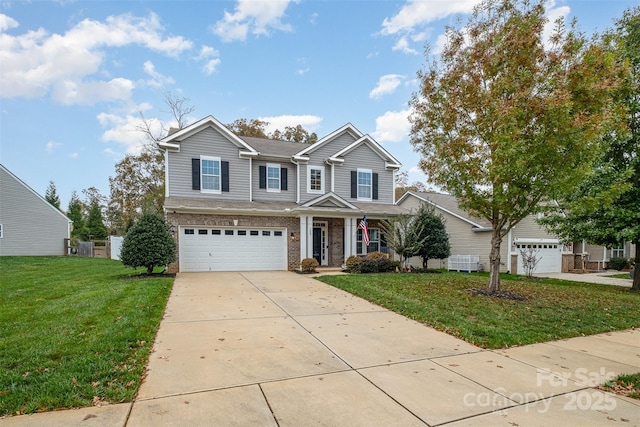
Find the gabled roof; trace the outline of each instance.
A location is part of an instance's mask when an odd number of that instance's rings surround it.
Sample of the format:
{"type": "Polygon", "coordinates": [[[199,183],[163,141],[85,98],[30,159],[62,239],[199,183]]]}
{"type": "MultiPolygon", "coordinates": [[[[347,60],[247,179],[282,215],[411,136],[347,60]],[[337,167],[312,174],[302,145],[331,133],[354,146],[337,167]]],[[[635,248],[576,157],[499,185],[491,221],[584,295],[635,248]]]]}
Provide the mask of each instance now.
{"type": "Polygon", "coordinates": [[[360,209],[357,207],[338,195],[332,192],[328,192],[316,198],[309,200],[300,206],[307,207],[330,207],[347,208],[356,210],[360,209]]]}
{"type": "Polygon", "coordinates": [[[306,156],[342,134],[344,133],[348,133],[356,139],[362,138],[364,135],[356,128],[350,123],[345,124],[345,125],[322,138],[315,143],[298,152],[295,156],[306,156]]]}
{"type": "Polygon", "coordinates": [[[54,206],[49,203],[46,199],[30,187],[24,182],[5,167],[0,163],[0,170],[5,172],[28,191],[32,193],[46,205],[48,209],[51,209],[60,215],[70,223],[72,222],[66,215],[54,206]]]}
{"type": "Polygon", "coordinates": [[[402,164],[380,145],[368,135],[365,135],[362,137],[343,149],[332,155],[329,160],[341,162],[344,160],[339,158],[342,157],[358,147],[364,144],[368,146],[386,162],[385,164],[386,168],[393,169],[399,169],[402,164]]]}
{"type": "Polygon", "coordinates": [[[240,138],[256,150],[261,156],[276,157],[280,157],[289,159],[303,148],[308,146],[308,144],[287,141],[275,140],[261,138],[240,136],[240,138]]]}
{"type": "Polygon", "coordinates": [[[471,216],[464,210],[459,207],[457,199],[454,196],[447,194],[432,192],[420,192],[408,191],[400,197],[400,199],[395,203],[400,206],[401,202],[409,197],[414,197],[433,206],[438,209],[462,220],[463,221],[468,223],[474,228],[481,230],[491,229],[491,225],[488,220],[471,216]]]}
{"type": "Polygon", "coordinates": [[[189,137],[200,132],[209,127],[214,128],[240,149],[245,150],[247,155],[258,155],[257,151],[243,140],[232,132],[225,126],[211,115],[206,117],[186,127],[168,135],[166,137],[159,141],[158,145],[163,148],[174,149],[178,149],[180,142],[189,137]]]}

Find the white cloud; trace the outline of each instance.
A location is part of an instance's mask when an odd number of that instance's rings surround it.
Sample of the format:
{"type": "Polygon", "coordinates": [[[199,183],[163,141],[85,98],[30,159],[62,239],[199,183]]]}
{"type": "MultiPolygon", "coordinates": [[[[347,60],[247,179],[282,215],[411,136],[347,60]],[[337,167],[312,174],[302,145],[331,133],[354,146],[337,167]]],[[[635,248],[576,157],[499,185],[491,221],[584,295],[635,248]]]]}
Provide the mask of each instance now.
{"type": "Polygon", "coordinates": [[[408,138],[411,127],[411,125],[408,119],[410,112],[409,108],[408,110],[395,111],[397,112],[389,111],[376,118],[376,129],[372,134],[373,138],[380,143],[389,142],[399,142],[408,138]]]}
{"type": "Polygon", "coordinates": [[[391,35],[401,33],[413,33],[416,27],[422,27],[430,23],[447,17],[456,14],[466,14],[471,12],[474,6],[478,4],[482,0],[432,0],[428,1],[420,0],[408,0],[407,2],[396,15],[390,18],[385,18],[382,24],[381,34],[386,35],[391,35]]]}
{"type": "Polygon", "coordinates": [[[60,143],[52,141],[48,141],[46,144],[45,148],[48,154],[49,153],[53,153],[57,148],[62,146],[62,143],[60,143]]]}
{"type": "Polygon", "coordinates": [[[12,18],[4,14],[0,14],[0,32],[3,32],[9,29],[15,28],[19,26],[18,22],[12,18]]]}
{"type": "Polygon", "coordinates": [[[151,61],[147,60],[143,65],[143,69],[145,73],[149,75],[152,79],[146,80],[146,85],[156,88],[161,88],[166,85],[169,85],[175,83],[175,81],[172,77],[168,77],[156,71],[154,65],[151,61]]]}
{"type": "Polygon", "coordinates": [[[204,70],[205,74],[210,75],[217,71],[218,66],[221,64],[221,61],[218,57],[214,59],[209,60],[204,64],[203,68],[203,72],[204,70]]]}
{"type": "Polygon", "coordinates": [[[399,87],[401,83],[406,77],[406,76],[395,74],[388,74],[380,77],[377,86],[369,93],[369,97],[373,99],[378,99],[385,95],[391,94],[399,87]]]}
{"type": "Polygon", "coordinates": [[[277,129],[282,130],[287,126],[296,127],[294,126],[300,125],[310,133],[315,131],[319,128],[322,118],[317,116],[309,115],[280,115],[282,116],[260,117],[259,120],[270,123],[267,127],[267,132],[271,133],[277,129]]]}
{"type": "MultiPolygon", "coordinates": [[[[79,102],[87,104],[96,92],[101,93],[100,87],[114,89],[118,92],[113,97],[102,94],[94,101],[109,99],[121,99],[124,95],[122,90],[130,90],[125,83],[126,79],[116,78],[109,81],[85,81],[88,77],[101,73],[106,54],[104,49],[132,45],[138,45],[174,57],[191,48],[192,43],[182,37],[166,37],[162,35],[163,29],[157,16],[153,13],[145,17],[135,17],[128,14],[108,17],[104,22],[85,19],[63,34],[50,34],[42,28],[17,35],[0,33],[0,61],[3,65],[0,69],[0,92],[2,97],[44,97],[53,90],[55,94],[54,99],[67,103],[79,102]],[[68,88],[74,92],[66,95],[61,92],[68,88]],[[91,93],[80,93],[86,89],[91,93]]],[[[3,18],[4,25],[17,25],[17,22],[3,18]]]]}
{"type": "Polygon", "coordinates": [[[134,84],[129,80],[122,78],[116,78],[109,81],[91,81],[87,82],[83,81],[66,80],[57,82],[53,88],[51,95],[52,99],[57,102],[64,105],[71,105],[75,104],[86,105],[91,105],[99,102],[108,101],[125,100],[130,99],[134,84]]]}
{"type": "Polygon", "coordinates": [[[570,8],[566,6],[555,7],[557,1],[553,0],[548,0],[545,5],[546,12],[546,16],[548,20],[543,30],[543,41],[546,46],[549,46],[550,42],[550,38],[553,33],[555,26],[555,21],[560,18],[566,19],[570,12],[570,8]]]}
{"type": "Polygon", "coordinates": [[[310,71],[310,67],[308,66],[308,62],[306,58],[299,58],[295,61],[299,64],[299,67],[295,72],[296,75],[303,75],[310,71]]]}
{"type": "Polygon", "coordinates": [[[79,157],[79,153],[75,152],[73,152],[69,154],[69,157],[73,159],[77,159],[79,157]]]}
{"type": "Polygon", "coordinates": [[[400,51],[407,54],[419,54],[419,52],[409,44],[409,38],[415,43],[420,43],[424,41],[428,35],[428,31],[425,31],[425,27],[431,23],[455,14],[469,14],[473,9],[482,0],[432,0],[428,1],[420,0],[408,0],[398,13],[390,18],[384,18],[382,25],[381,35],[387,35],[399,37],[397,41],[392,48],[393,51],[400,51]]]}
{"type": "Polygon", "coordinates": [[[392,48],[393,51],[400,51],[406,54],[410,54],[417,55],[420,53],[418,51],[410,47],[407,38],[407,37],[402,36],[404,37],[400,37],[392,48]]]}
{"type": "Polygon", "coordinates": [[[218,58],[219,52],[212,47],[206,45],[202,45],[199,55],[194,59],[199,60],[204,60],[205,62],[202,69],[205,74],[210,75],[217,71],[218,66],[221,64],[221,60],[218,58]]]}
{"type": "MultiPolygon", "coordinates": [[[[211,29],[213,33],[220,37],[223,41],[227,42],[239,40],[242,41],[246,39],[249,32],[255,36],[268,35],[271,29],[275,30],[288,32],[292,31],[292,27],[288,24],[283,23],[281,19],[285,14],[286,9],[292,1],[290,0],[274,0],[266,1],[244,0],[238,0],[235,9],[234,13],[224,12],[224,18],[216,22],[211,29]]],[[[293,0],[295,4],[300,0],[293,0]]]]}

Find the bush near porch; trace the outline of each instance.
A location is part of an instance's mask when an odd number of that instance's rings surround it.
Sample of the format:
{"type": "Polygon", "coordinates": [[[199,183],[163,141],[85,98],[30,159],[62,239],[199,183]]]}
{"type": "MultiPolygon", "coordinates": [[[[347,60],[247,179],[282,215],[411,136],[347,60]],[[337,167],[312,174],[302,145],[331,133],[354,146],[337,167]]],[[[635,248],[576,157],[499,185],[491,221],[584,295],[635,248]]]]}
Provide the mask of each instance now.
{"type": "Polygon", "coordinates": [[[472,294],[466,291],[471,288],[486,288],[488,281],[488,273],[460,273],[443,271],[442,274],[367,274],[322,276],[318,279],[403,315],[484,348],[491,349],[523,345],[579,336],[640,327],[640,312],[636,309],[640,303],[640,294],[622,287],[571,282],[554,279],[528,280],[521,276],[505,275],[501,277],[502,290],[526,297],[526,301],[517,301],[472,294]]]}

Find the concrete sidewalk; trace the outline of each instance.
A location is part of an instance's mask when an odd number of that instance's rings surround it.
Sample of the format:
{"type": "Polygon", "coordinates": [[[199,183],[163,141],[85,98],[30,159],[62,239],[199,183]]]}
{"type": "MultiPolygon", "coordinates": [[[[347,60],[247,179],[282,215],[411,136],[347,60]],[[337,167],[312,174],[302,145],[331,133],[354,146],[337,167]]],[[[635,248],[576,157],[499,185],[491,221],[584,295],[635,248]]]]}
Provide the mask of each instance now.
{"type": "Polygon", "coordinates": [[[406,426],[443,425],[469,426],[608,425],[640,426],[640,402],[596,390],[593,386],[614,375],[640,371],[640,329],[488,352],[408,319],[308,277],[287,272],[246,272],[242,273],[195,273],[178,275],[149,361],[148,372],[135,403],[14,417],[0,420],[2,426],[266,426],[406,426]]]}
{"type": "Polygon", "coordinates": [[[565,280],[589,283],[611,285],[626,287],[632,287],[632,280],[629,278],[622,278],[610,277],[614,275],[624,274],[624,272],[616,271],[600,271],[602,272],[590,273],[584,273],[580,274],[576,273],[543,273],[533,274],[537,277],[552,278],[565,280]]]}

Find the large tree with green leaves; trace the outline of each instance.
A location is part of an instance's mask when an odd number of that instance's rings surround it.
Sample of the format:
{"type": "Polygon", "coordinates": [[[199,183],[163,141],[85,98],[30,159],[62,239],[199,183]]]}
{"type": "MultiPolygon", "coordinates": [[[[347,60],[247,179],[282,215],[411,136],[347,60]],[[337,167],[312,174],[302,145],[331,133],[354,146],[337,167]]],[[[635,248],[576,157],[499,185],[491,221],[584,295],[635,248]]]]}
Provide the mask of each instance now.
{"type": "Polygon", "coordinates": [[[542,222],[568,241],[580,240],[584,239],[592,243],[610,246],[616,246],[626,241],[634,242],[636,248],[635,259],[635,273],[632,289],[640,292],[640,252],[638,248],[640,244],[640,7],[625,10],[622,18],[618,20],[614,30],[603,37],[618,49],[620,61],[630,64],[629,72],[625,81],[620,87],[618,94],[627,107],[627,127],[621,131],[607,135],[608,148],[598,162],[589,177],[572,192],[562,199],[556,208],[543,218],[542,222]]]}
{"type": "Polygon", "coordinates": [[[420,164],[431,182],[453,194],[470,214],[487,219],[492,225],[489,290],[496,293],[500,288],[500,247],[509,230],[528,215],[539,211],[541,202],[580,182],[592,161],[601,151],[602,137],[617,120],[616,104],[612,95],[620,81],[614,53],[598,43],[586,41],[573,25],[567,29],[561,20],[557,22],[549,41],[544,38],[546,20],[544,1],[485,0],[476,7],[466,26],[462,28],[448,28],[446,43],[438,59],[418,74],[421,84],[420,91],[412,96],[411,142],[422,157],[420,164]]]}
{"type": "Polygon", "coordinates": [[[152,274],[154,267],[166,265],[176,260],[176,244],[171,234],[170,227],[162,216],[153,212],[145,211],[134,223],[125,236],[122,246],[120,256],[122,263],[133,268],[142,267],[146,268],[147,274],[152,274]]]}

